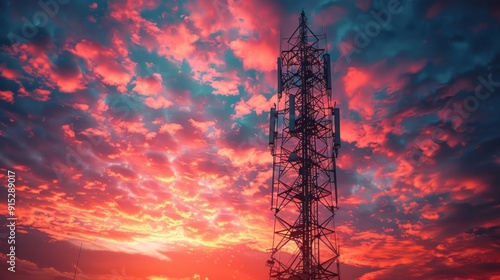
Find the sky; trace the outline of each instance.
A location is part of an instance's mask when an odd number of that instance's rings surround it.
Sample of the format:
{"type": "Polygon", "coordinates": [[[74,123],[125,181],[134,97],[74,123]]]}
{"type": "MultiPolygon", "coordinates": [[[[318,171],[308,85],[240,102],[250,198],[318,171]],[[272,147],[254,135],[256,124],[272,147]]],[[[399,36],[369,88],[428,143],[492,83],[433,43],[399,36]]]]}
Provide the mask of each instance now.
{"type": "Polygon", "coordinates": [[[500,279],[500,104],[500,4],[496,1],[365,0],[361,1],[221,0],[165,1],[149,0],[83,1],[74,0],[0,1],[0,178],[1,186],[0,279],[93,279],[189,280],[268,279],[267,250],[271,248],[273,216],[270,210],[272,157],[267,144],[269,109],[276,101],[276,62],[280,49],[280,35],[288,37],[299,23],[300,12],[304,9],[311,30],[326,34],[332,62],[332,96],[342,113],[341,131],[342,143],[337,162],[339,207],[335,220],[340,247],[341,279],[500,279]],[[15,273],[8,271],[8,176],[8,171],[14,172],[16,201],[15,273]]]}

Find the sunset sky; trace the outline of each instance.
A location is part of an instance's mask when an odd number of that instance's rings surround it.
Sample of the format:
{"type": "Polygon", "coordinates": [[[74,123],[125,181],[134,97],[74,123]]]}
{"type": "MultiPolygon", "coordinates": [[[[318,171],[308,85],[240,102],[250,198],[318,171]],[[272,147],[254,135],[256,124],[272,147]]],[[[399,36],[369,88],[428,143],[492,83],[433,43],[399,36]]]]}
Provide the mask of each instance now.
{"type": "Polygon", "coordinates": [[[342,279],[500,279],[500,6],[498,1],[365,0],[361,1],[223,0],[164,1],[154,0],[119,0],[105,1],[57,0],[30,1],[0,0],[0,225],[0,279],[73,279],[80,246],[82,251],[75,279],[97,280],[118,279],[173,280],[259,280],[268,279],[267,250],[271,248],[273,217],[270,207],[272,157],[267,146],[269,109],[276,101],[276,61],[280,48],[280,33],[288,37],[298,24],[300,12],[304,9],[311,29],[320,33],[326,32],[332,61],[333,97],[342,113],[342,144],[338,160],[339,213],[335,216],[340,247],[342,279]],[[7,169],[16,172],[16,273],[7,271],[7,169]]]}

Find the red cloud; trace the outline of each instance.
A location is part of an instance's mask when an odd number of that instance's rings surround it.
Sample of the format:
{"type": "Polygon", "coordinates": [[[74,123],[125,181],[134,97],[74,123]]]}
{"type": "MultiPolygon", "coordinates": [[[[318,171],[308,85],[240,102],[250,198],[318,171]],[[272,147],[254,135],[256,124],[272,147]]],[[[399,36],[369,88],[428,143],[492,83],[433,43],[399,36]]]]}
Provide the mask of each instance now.
{"type": "Polygon", "coordinates": [[[0,99],[1,99],[8,102],[13,103],[14,101],[14,95],[12,91],[0,91],[0,99]]]}
{"type": "Polygon", "coordinates": [[[157,96],[161,91],[163,87],[161,82],[162,80],[161,76],[158,74],[154,74],[154,75],[146,77],[138,77],[136,82],[135,83],[135,87],[132,89],[142,95],[149,96],[157,96]]]}
{"type": "Polygon", "coordinates": [[[353,67],[349,67],[346,75],[343,79],[346,93],[349,100],[348,105],[350,109],[354,110],[359,112],[364,119],[370,120],[373,116],[375,108],[374,109],[375,105],[372,98],[373,98],[374,81],[369,75],[369,74],[358,69],[353,67]]]}
{"type": "Polygon", "coordinates": [[[144,103],[148,106],[154,109],[166,108],[172,106],[174,103],[171,101],[162,96],[157,96],[159,97],[149,97],[145,99],[144,103]]]}
{"type": "MultiPolygon", "coordinates": [[[[279,53],[278,45],[270,44],[266,38],[251,38],[249,39],[238,39],[233,41],[229,44],[235,55],[243,61],[243,65],[245,69],[254,69],[260,71],[272,71],[276,69],[276,59],[279,53]],[[251,53],[257,51],[258,51],[258,55],[250,55],[251,53]]],[[[270,37],[274,37],[278,36],[277,32],[273,31],[275,32],[268,35],[270,37]]]]}
{"type": "Polygon", "coordinates": [[[238,118],[250,113],[254,111],[259,115],[264,112],[268,112],[273,105],[277,101],[274,95],[269,101],[266,97],[261,94],[256,94],[251,96],[249,100],[245,101],[241,99],[235,106],[235,113],[233,116],[234,118],[238,118]]]}
{"type": "Polygon", "coordinates": [[[81,42],[77,43],[74,49],[75,54],[85,59],[88,65],[97,73],[104,83],[111,85],[116,85],[122,91],[124,91],[126,86],[130,80],[132,76],[122,65],[116,58],[120,56],[113,50],[105,47],[96,42],[88,40],[82,40],[81,42]]]}
{"type": "Polygon", "coordinates": [[[163,28],[157,36],[158,43],[157,48],[159,54],[165,56],[170,59],[171,58],[179,62],[188,57],[194,52],[195,48],[194,43],[199,40],[199,36],[194,33],[183,22],[177,26],[170,26],[163,28]]]}

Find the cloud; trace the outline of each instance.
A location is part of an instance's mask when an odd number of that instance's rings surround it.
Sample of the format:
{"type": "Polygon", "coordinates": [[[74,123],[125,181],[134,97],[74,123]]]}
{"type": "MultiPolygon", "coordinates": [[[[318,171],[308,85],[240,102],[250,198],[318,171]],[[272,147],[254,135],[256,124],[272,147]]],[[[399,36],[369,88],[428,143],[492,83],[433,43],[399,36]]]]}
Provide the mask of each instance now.
{"type": "MultiPolygon", "coordinates": [[[[60,10],[33,38],[11,46],[7,33],[22,34],[25,16],[29,21],[42,7],[14,0],[1,4],[2,56],[0,75],[0,181],[7,182],[7,169],[16,172],[17,215],[23,220],[18,232],[18,276],[39,279],[72,278],[80,244],[84,243],[77,279],[135,278],[140,279],[262,279],[269,276],[265,263],[273,236],[273,212],[269,210],[273,160],[267,145],[269,111],[276,101],[276,58],[279,54],[280,35],[289,36],[298,23],[298,15],[303,7],[311,29],[320,33],[326,23],[328,50],[332,58],[332,99],[341,112],[341,148],[336,161],[340,210],[335,215],[340,248],[342,278],[363,279],[396,279],[404,274],[407,279],[495,278],[499,255],[494,245],[498,234],[499,161],[498,72],[500,41],[495,35],[499,8],[492,0],[478,4],[423,1],[406,1],[400,14],[395,14],[365,48],[351,49],[350,62],[337,46],[353,43],[357,28],[377,20],[370,11],[379,12],[387,7],[384,1],[362,1],[358,3],[318,3],[311,1],[150,1],[122,0],[110,3],[73,1],[59,5],[60,10]],[[478,109],[460,112],[454,107],[462,105],[476,97],[478,109]],[[475,94],[477,87],[486,98],[480,101],[475,94]]],[[[0,196],[7,197],[7,188],[1,188],[0,196]]]]}

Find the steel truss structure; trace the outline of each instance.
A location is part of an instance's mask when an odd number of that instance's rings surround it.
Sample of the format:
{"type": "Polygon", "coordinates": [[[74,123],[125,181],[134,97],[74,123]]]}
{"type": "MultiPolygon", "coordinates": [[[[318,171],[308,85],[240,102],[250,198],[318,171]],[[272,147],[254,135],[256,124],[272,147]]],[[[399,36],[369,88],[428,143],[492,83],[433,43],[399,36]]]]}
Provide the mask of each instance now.
{"type": "Polygon", "coordinates": [[[270,251],[271,256],[267,264],[270,268],[270,279],[283,280],[314,280],[339,279],[339,248],[337,243],[334,219],[335,214],[338,209],[336,170],[335,160],[340,146],[340,130],[339,109],[332,107],[330,59],[329,54],[319,45],[326,42],[326,35],[315,35],[307,25],[307,18],[302,10],[297,29],[290,38],[280,38],[286,44],[287,50],[281,49],[278,61],[278,104],[271,108],[269,142],[273,159],[273,172],[271,209],[275,216],[273,245],[270,251]]]}

